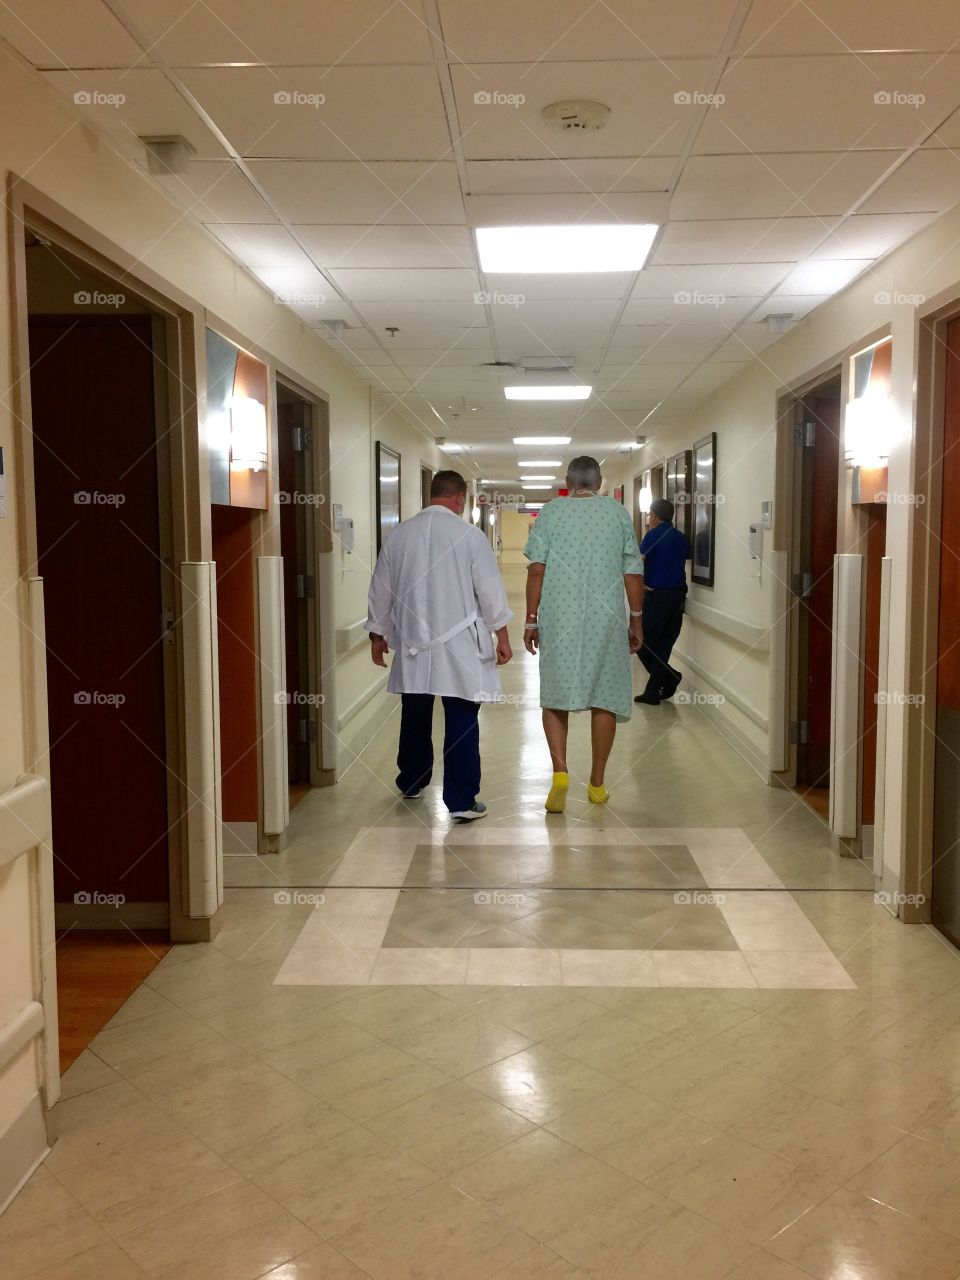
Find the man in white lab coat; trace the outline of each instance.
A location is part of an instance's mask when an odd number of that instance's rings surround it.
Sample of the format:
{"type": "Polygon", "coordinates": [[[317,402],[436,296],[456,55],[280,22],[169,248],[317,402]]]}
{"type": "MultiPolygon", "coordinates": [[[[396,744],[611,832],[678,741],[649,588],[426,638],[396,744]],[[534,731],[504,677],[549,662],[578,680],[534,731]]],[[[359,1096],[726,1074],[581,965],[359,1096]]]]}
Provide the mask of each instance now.
{"type": "Polygon", "coordinates": [[[476,800],[480,785],[479,705],[500,698],[498,666],[512,658],[506,623],[512,618],[496,559],[483,532],[462,519],[468,489],[462,476],[454,471],[439,471],[432,480],[430,506],[399,525],[380,551],[370,588],[365,629],[370,633],[372,661],[386,668],[385,655],[394,649],[387,690],[402,695],[397,787],[406,798],[413,799],[430,783],[433,765],[432,716],[435,695],[442,697],[445,715],[443,800],[452,818],[462,823],[484,817],[487,807],[476,800]]]}

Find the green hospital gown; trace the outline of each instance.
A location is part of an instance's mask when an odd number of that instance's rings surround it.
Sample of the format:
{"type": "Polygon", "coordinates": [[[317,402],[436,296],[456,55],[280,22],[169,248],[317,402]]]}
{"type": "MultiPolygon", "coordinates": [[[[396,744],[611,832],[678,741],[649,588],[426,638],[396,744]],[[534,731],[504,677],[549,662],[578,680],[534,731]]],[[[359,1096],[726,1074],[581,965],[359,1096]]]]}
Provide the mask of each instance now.
{"type": "Polygon", "coordinates": [[[540,705],[545,708],[576,711],[594,707],[612,711],[620,722],[630,719],[632,708],[631,669],[623,575],[643,572],[632,521],[621,503],[600,495],[580,498],[558,498],[546,504],[533,524],[523,553],[529,561],[546,565],[538,615],[540,644],[540,705]]]}

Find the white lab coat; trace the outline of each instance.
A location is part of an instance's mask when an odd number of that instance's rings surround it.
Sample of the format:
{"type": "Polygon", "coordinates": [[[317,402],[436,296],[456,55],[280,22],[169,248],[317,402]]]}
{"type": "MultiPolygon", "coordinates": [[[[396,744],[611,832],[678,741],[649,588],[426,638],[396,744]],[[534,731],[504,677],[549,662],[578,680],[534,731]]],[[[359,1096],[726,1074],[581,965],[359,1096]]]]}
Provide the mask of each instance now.
{"type": "Polygon", "coordinates": [[[366,631],[385,636],[393,655],[387,690],[393,693],[433,693],[477,702],[494,701],[501,697],[493,633],[512,618],[496,559],[484,534],[446,507],[434,504],[398,526],[380,551],[369,592],[366,631]]]}

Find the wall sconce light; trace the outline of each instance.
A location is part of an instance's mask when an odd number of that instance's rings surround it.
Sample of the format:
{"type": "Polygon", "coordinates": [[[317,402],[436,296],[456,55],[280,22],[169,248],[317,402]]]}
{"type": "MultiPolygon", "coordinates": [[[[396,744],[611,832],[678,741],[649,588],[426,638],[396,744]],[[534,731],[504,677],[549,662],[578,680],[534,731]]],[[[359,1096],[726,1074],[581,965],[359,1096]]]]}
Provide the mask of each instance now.
{"type": "Polygon", "coordinates": [[[265,471],[267,463],[267,428],[265,408],[259,401],[241,394],[234,394],[229,401],[231,429],[230,451],[231,455],[230,466],[232,471],[265,471]]]}
{"type": "Polygon", "coordinates": [[[893,430],[893,407],[889,396],[884,393],[868,393],[847,403],[844,418],[844,449],[846,466],[852,468],[875,469],[886,466],[889,457],[893,430]]]}
{"type": "Polygon", "coordinates": [[[652,490],[649,486],[645,486],[640,489],[638,496],[638,509],[641,514],[648,514],[651,504],[653,500],[652,490]]]}
{"type": "Polygon", "coordinates": [[[479,505],[474,505],[472,509],[472,519],[475,524],[479,524],[481,516],[481,509],[479,505]]]}

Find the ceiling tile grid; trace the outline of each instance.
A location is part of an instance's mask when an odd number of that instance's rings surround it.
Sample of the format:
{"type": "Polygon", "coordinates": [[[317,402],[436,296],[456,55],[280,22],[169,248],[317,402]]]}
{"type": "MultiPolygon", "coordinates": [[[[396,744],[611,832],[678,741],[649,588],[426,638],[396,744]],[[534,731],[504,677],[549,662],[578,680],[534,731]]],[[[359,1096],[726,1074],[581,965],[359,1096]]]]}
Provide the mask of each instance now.
{"type": "Polygon", "coordinates": [[[570,434],[571,445],[533,451],[564,460],[580,446],[608,454],[686,414],[777,339],[765,322],[768,314],[802,319],[960,199],[960,12],[938,0],[710,0],[606,0],[590,7],[579,0],[410,0],[400,5],[383,0],[203,0],[9,0],[0,10],[0,34],[119,152],[146,172],[144,136],[181,135],[192,152],[184,171],[150,179],[355,369],[425,431],[463,444],[464,466],[512,477],[519,464],[514,435],[570,434]],[[470,220],[478,210],[549,223],[564,205],[582,222],[616,223],[657,199],[662,227],[643,271],[492,275],[481,272],[470,220]],[[502,387],[525,379],[523,360],[573,361],[574,375],[595,389],[582,404],[507,403],[502,387]],[[577,98],[608,108],[603,128],[560,130],[543,116],[544,107],[577,98]]]}

